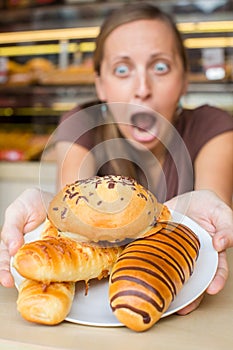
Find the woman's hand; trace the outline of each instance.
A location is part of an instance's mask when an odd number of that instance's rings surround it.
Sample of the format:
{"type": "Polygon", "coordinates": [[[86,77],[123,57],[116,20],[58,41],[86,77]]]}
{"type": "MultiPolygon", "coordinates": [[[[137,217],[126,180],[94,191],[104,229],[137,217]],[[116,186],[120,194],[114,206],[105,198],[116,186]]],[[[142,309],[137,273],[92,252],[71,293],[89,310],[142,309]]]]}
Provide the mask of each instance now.
{"type": "MultiPolygon", "coordinates": [[[[174,209],[178,212],[183,213],[191,218],[195,221],[207,231],[208,231],[213,238],[213,246],[219,254],[218,267],[214,278],[208,287],[206,291],[209,294],[215,294],[222,290],[228,278],[228,267],[226,255],[226,249],[232,247],[233,247],[233,212],[230,207],[225,204],[217,195],[210,191],[206,190],[200,190],[187,193],[174,198],[165,203],[170,209],[174,209]]],[[[192,303],[178,312],[178,314],[184,315],[194,310],[200,303],[203,297],[203,295],[192,303]]]]}
{"type": "Polygon", "coordinates": [[[15,255],[17,251],[24,242],[24,234],[31,231],[44,221],[46,217],[47,207],[52,195],[46,192],[42,192],[38,189],[28,189],[21,194],[6,210],[5,214],[5,218],[1,234],[0,251],[0,284],[6,287],[14,287],[14,280],[10,270],[10,257],[15,255]]]}

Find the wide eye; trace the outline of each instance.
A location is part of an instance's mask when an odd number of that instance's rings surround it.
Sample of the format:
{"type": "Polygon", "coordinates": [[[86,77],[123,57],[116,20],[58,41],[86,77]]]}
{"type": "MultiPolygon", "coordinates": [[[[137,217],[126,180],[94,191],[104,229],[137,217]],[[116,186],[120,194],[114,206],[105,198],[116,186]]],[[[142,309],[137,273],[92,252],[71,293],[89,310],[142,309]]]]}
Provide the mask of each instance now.
{"type": "Polygon", "coordinates": [[[119,64],[121,65],[116,66],[114,70],[114,73],[118,76],[119,76],[123,77],[128,75],[129,71],[129,70],[128,66],[124,64],[119,64]]]}
{"type": "Polygon", "coordinates": [[[156,62],[153,67],[153,68],[156,73],[160,73],[162,74],[168,72],[169,68],[168,64],[165,63],[165,62],[159,61],[161,62],[156,62]]]}

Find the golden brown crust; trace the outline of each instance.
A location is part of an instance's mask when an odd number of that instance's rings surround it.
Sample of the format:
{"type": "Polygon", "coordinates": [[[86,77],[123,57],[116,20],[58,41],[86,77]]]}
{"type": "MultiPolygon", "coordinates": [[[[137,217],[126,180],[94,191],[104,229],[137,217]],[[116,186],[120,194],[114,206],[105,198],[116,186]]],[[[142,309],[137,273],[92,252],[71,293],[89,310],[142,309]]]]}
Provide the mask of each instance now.
{"type": "Polygon", "coordinates": [[[41,324],[54,325],[59,323],[63,321],[66,317],[70,311],[75,291],[75,284],[71,282],[56,283],[52,283],[48,285],[43,284],[42,282],[38,282],[30,280],[24,280],[20,286],[17,301],[17,308],[23,318],[29,321],[41,324]]]}
{"type": "Polygon", "coordinates": [[[159,203],[158,204],[158,213],[157,220],[158,222],[165,221],[170,221],[172,218],[171,212],[170,211],[166,205],[159,203]]]}
{"type": "Polygon", "coordinates": [[[108,275],[119,255],[122,251],[124,247],[104,247],[96,246],[86,243],[81,243],[71,239],[62,237],[50,237],[48,236],[43,239],[25,244],[19,249],[14,258],[14,267],[24,278],[45,282],[43,283],[70,281],[74,282],[76,281],[83,280],[87,281],[93,278],[99,278],[99,279],[108,275]]]}
{"type": "Polygon", "coordinates": [[[59,233],[56,227],[53,226],[51,222],[47,219],[46,218],[44,225],[44,227],[40,235],[41,240],[42,239],[45,238],[49,236],[50,237],[58,237],[59,235],[59,233]]]}
{"type": "Polygon", "coordinates": [[[59,231],[66,231],[78,234],[86,237],[92,241],[106,240],[111,241],[120,241],[129,238],[134,238],[139,237],[146,231],[156,223],[156,219],[159,214],[160,208],[157,207],[157,200],[151,193],[133,179],[127,177],[110,175],[102,177],[96,176],[88,179],[76,181],[74,184],[68,185],[56,195],[50,204],[48,212],[48,218],[59,231]]]}
{"type": "Polygon", "coordinates": [[[153,195],[133,179],[120,176],[106,176],[104,177],[95,177],[85,180],[76,181],[74,184],[68,185],[54,197],[49,207],[48,216],[39,240],[23,245],[14,257],[14,266],[21,275],[26,278],[19,290],[18,309],[24,318],[30,321],[45,324],[57,324],[65,318],[71,306],[74,290],[74,282],[82,280],[87,282],[89,279],[106,277],[111,271],[117,259],[125,247],[109,244],[105,247],[93,243],[95,242],[104,243],[117,241],[122,244],[126,244],[129,239],[153,234],[162,228],[161,224],[156,222],[170,219],[170,213],[167,207],[159,203],[153,195]]]}
{"type": "Polygon", "coordinates": [[[125,249],[114,266],[111,272],[109,294],[111,308],[116,316],[123,324],[135,331],[143,331],[151,327],[154,323],[158,321],[162,315],[168,308],[173,299],[181,289],[184,284],[189,278],[193,271],[196,260],[198,256],[200,245],[199,239],[190,229],[183,225],[170,222],[161,222],[162,229],[158,232],[147,237],[136,240],[129,244],[125,249]]]}

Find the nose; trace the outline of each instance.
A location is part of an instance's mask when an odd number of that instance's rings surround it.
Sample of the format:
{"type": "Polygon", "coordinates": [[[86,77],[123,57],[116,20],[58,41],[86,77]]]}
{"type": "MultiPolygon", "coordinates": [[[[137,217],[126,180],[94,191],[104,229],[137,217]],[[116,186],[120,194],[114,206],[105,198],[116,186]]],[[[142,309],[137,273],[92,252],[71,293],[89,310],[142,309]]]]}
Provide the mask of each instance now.
{"type": "Polygon", "coordinates": [[[135,98],[137,99],[144,100],[151,96],[151,84],[150,77],[145,73],[147,72],[141,72],[139,73],[138,73],[135,84],[135,98]]]}

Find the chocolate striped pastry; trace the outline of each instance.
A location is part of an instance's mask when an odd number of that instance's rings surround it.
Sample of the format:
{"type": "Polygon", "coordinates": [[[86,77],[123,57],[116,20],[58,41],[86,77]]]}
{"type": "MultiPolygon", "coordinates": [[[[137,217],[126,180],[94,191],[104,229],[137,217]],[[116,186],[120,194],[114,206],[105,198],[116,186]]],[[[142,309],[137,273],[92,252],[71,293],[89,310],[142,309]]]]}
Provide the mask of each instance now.
{"type": "Polygon", "coordinates": [[[115,315],[121,323],[135,331],[143,331],[149,328],[159,320],[193,272],[196,260],[199,254],[200,244],[198,237],[187,227],[181,224],[170,222],[164,222],[160,231],[147,237],[138,239],[127,245],[123,252],[118,259],[112,270],[110,277],[109,292],[110,305],[115,315]]]}

